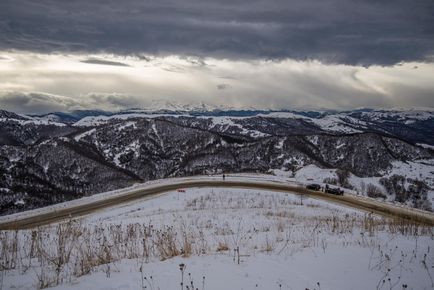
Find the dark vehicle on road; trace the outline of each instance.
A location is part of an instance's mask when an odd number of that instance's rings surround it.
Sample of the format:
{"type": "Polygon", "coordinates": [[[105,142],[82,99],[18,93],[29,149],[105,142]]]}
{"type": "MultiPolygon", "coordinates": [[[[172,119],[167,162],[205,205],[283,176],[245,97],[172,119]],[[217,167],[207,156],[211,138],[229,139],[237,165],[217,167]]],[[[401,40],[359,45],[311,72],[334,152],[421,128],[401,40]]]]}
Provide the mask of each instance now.
{"type": "Polygon", "coordinates": [[[341,188],[336,188],[326,187],[325,192],[331,194],[338,195],[342,195],[344,194],[343,190],[339,189],[341,188]]]}
{"type": "Polygon", "coordinates": [[[321,187],[319,184],[310,184],[305,187],[310,190],[320,191],[321,187]]]}

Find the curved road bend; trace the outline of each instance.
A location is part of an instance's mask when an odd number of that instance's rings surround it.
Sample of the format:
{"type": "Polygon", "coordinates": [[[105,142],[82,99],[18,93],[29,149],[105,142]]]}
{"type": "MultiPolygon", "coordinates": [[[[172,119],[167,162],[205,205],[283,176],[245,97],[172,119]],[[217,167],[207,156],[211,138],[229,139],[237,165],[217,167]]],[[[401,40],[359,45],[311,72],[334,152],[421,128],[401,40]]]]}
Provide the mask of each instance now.
{"type": "Polygon", "coordinates": [[[338,196],[310,190],[299,186],[291,185],[278,182],[238,181],[208,179],[201,180],[191,180],[152,186],[146,188],[108,197],[105,199],[92,201],[86,204],[78,205],[60,209],[50,212],[41,213],[16,219],[12,221],[0,221],[0,230],[10,230],[27,229],[85,215],[97,210],[142,198],[181,188],[206,187],[217,187],[240,188],[285,192],[297,194],[305,194],[311,197],[379,214],[385,216],[405,219],[414,222],[427,225],[434,226],[434,214],[427,212],[397,206],[390,204],[379,202],[375,200],[351,195],[338,196]]]}

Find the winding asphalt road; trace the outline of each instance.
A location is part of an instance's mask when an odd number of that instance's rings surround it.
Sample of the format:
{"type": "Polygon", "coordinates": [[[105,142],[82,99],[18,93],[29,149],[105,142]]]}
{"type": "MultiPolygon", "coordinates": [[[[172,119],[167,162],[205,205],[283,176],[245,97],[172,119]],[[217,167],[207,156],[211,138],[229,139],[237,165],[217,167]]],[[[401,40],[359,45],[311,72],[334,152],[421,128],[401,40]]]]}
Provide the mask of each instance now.
{"type": "Polygon", "coordinates": [[[417,223],[434,226],[434,214],[418,210],[380,202],[372,199],[351,195],[337,196],[321,192],[314,191],[298,186],[287,184],[281,182],[238,180],[233,180],[201,179],[195,180],[179,181],[157,185],[151,185],[148,187],[116,195],[110,196],[104,199],[90,201],[89,203],[66,207],[48,212],[39,213],[11,219],[0,219],[0,230],[11,230],[28,229],[61,221],[67,219],[79,217],[93,212],[102,209],[139,199],[182,188],[212,187],[239,188],[266,190],[284,192],[296,194],[303,194],[313,198],[320,199],[339,204],[363,210],[385,216],[405,219],[417,223]]]}

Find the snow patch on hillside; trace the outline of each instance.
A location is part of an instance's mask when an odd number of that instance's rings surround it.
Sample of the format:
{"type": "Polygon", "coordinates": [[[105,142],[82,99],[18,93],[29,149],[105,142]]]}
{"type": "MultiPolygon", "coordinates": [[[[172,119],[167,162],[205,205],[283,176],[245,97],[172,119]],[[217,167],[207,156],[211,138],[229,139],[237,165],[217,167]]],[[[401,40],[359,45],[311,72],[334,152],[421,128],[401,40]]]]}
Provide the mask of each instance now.
{"type": "Polygon", "coordinates": [[[128,122],[125,122],[127,123],[121,125],[116,129],[119,131],[121,131],[129,127],[133,127],[133,129],[137,129],[136,122],[132,121],[128,122]]]}
{"type": "Polygon", "coordinates": [[[304,167],[295,172],[295,179],[296,181],[306,183],[314,181],[321,183],[323,183],[323,180],[327,178],[336,178],[336,170],[334,169],[326,169],[320,168],[315,165],[311,164],[304,167]]]}
{"type": "Polygon", "coordinates": [[[432,145],[425,144],[421,143],[417,143],[419,144],[415,144],[417,145],[427,149],[431,149],[434,150],[434,146],[432,145]]]}
{"type": "Polygon", "coordinates": [[[407,178],[416,179],[426,181],[427,185],[434,188],[434,159],[429,160],[422,160],[415,162],[407,161],[409,162],[396,161],[392,162],[392,169],[387,172],[385,172],[384,176],[401,175],[407,178]]]}
{"type": "Polygon", "coordinates": [[[311,122],[318,126],[325,131],[329,131],[343,133],[359,133],[363,131],[356,129],[351,127],[351,124],[355,124],[360,127],[360,126],[364,127],[365,123],[350,117],[346,116],[344,120],[339,116],[335,115],[328,115],[324,117],[316,119],[314,118],[310,119],[310,123],[311,122]]]}
{"type": "MultiPolygon", "coordinates": [[[[381,177],[360,177],[350,174],[348,178],[349,184],[353,186],[353,190],[345,189],[346,192],[356,194],[367,195],[367,188],[369,185],[373,185],[380,189],[385,194],[388,201],[394,201],[394,196],[388,195],[384,187],[380,182],[380,178],[388,178],[397,175],[404,176],[407,180],[407,178],[424,181],[430,188],[428,191],[428,200],[434,204],[434,159],[430,159],[428,160],[420,160],[416,162],[406,162],[396,161],[392,163],[392,168],[386,172],[383,173],[381,177]]],[[[312,183],[317,183],[325,186],[324,180],[338,180],[338,176],[336,173],[336,169],[331,169],[321,168],[312,164],[303,167],[295,172],[294,176],[292,176],[292,172],[287,172],[280,170],[273,170],[273,173],[279,176],[293,177],[294,181],[305,184],[312,183]]]]}
{"type": "Polygon", "coordinates": [[[230,129],[234,128],[239,129],[235,131],[237,132],[244,135],[248,135],[254,137],[265,137],[270,135],[256,130],[250,130],[245,128],[245,127],[238,123],[236,123],[236,120],[246,119],[248,117],[200,117],[202,118],[211,120],[212,124],[212,125],[211,129],[217,127],[222,127],[219,129],[223,129],[226,131],[230,132],[232,131],[230,129]]]}
{"type": "Polygon", "coordinates": [[[87,136],[92,135],[95,131],[96,133],[96,129],[94,128],[90,130],[82,133],[74,137],[74,140],[78,142],[83,138],[87,136]]]}

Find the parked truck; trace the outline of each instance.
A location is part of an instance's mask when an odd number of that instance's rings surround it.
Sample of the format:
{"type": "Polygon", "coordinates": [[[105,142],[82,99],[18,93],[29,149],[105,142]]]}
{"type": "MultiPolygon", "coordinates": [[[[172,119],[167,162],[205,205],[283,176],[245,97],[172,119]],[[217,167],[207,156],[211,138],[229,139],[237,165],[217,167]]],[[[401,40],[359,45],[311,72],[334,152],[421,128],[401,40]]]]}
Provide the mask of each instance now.
{"type": "Polygon", "coordinates": [[[306,187],[307,189],[312,190],[319,191],[321,190],[321,186],[318,184],[308,184],[306,187]]]}
{"type": "Polygon", "coordinates": [[[327,193],[335,195],[340,195],[341,197],[344,193],[344,191],[342,189],[338,188],[334,188],[326,186],[325,191],[327,193]]]}

